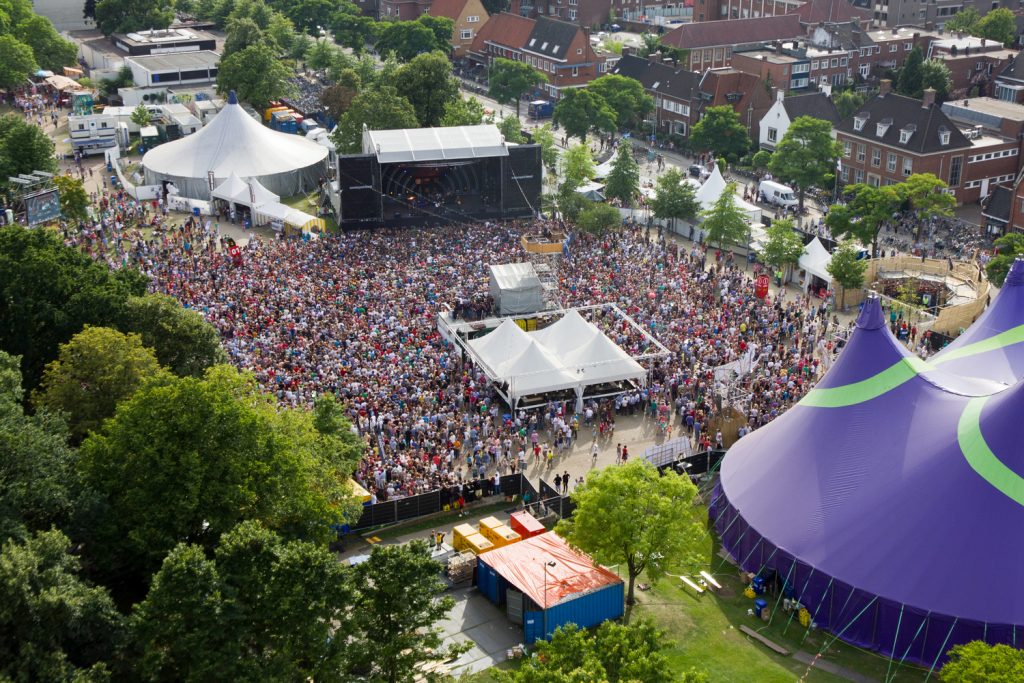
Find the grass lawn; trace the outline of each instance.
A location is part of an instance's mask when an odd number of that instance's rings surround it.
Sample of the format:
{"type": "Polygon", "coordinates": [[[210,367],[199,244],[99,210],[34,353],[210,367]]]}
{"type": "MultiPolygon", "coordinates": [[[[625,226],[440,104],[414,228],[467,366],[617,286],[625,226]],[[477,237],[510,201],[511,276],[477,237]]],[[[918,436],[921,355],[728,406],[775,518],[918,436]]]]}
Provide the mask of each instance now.
{"type": "MultiPolygon", "coordinates": [[[[309,201],[304,193],[288,198],[282,198],[281,203],[298,210],[303,211],[313,216],[317,215],[317,206],[309,201]]],[[[327,232],[336,232],[338,227],[333,217],[329,216],[324,217],[326,225],[327,232]]]]}

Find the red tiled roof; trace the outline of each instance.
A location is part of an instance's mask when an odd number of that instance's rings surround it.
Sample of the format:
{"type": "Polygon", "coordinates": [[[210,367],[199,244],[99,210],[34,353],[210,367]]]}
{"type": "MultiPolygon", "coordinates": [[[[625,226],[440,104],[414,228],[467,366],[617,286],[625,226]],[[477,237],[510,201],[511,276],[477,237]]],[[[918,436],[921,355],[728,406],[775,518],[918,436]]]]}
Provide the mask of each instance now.
{"type": "Polygon", "coordinates": [[[446,17],[451,19],[457,21],[463,10],[468,0],[433,0],[429,8],[428,15],[436,17],[446,17]]]}
{"type": "Polygon", "coordinates": [[[704,48],[747,44],[779,39],[795,38],[804,34],[800,24],[800,17],[794,13],[779,16],[700,22],[681,25],[663,36],[662,42],[670,46],[685,49],[704,48]]]}
{"type": "Polygon", "coordinates": [[[479,53],[484,51],[486,41],[516,49],[522,49],[534,28],[535,20],[507,13],[493,14],[479,30],[473,42],[471,50],[479,53]]]}

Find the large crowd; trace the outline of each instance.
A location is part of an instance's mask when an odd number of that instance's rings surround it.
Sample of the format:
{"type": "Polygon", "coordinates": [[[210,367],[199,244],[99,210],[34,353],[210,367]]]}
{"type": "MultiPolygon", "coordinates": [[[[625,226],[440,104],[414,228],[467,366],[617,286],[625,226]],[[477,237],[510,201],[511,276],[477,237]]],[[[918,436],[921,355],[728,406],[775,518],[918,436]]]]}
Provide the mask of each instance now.
{"type": "MultiPolygon", "coordinates": [[[[741,415],[729,423],[742,433],[762,426],[799,399],[816,378],[829,319],[812,300],[783,301],[755,297],[752,276],[729,256],[698,245],[685,250],[634,225],[601,239],[577,234],[558,271],[563,306],[580,306],[612,302],[669,349],[671,357],[651,365],[648,386],[617,397],[588,403],[577,416],[572,402],[551,402],[535,411],[510,413],[482,374],[437,332],[437,316],[441,311],[470,310],[479,318],[488,314],[488,264],[523,260],[518,235],[544,227],[517,223],[356,232],[315,241],[251,239],[237,261],[229,257],[217,225],[199,217],[145,236],[134,225],[162,217],[158,207],[113,192],[102,195],[99,219],[77,231],[67,231],[66,240],[116,267],[134,263],[151,278],[153,288],[172,295],[204,315],[219,331],[232,362],[248,371],[285,406],[309,405],[323,391],[340,397],[367,447],[357,478],[380,500],[484,481],[537,464],[551,468],[577,439],[614,439],[615,418],[640,413],[671,435],[673,428],[688,434],[696,448],[721,444],[722,433],[707,426],[723,411],[722,396],[740,396],[741,415]],[[732,381],[716,377],[713,369],[744,357],[757,359],[750,374],[732,381]]],[[[652,350],[648,338],[609,312],[598,309],[590,318],[632,354],[652,350]]]]}

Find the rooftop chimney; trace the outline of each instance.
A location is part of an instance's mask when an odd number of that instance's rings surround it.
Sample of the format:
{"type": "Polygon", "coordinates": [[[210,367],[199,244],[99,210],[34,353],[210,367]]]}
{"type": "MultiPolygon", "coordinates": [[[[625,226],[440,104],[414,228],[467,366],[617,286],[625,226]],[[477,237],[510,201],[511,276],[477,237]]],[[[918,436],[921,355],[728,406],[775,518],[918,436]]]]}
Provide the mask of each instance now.
{"type": "Polygon", "coordinates": [[[928,88],[924,90],[922,98],[922,108],[926,109],[930,107],[934,104],[935,100],[936,92],[934,88],[928,88]]]}
{"type": "Polygon", "coordinates": [[[773,87],[774,99],[778,102],[783,102],[785,95],[785,91],[781,88],[773,87]]]}
{"type": "Polygon", "coordinates": [[[660,51],[655,51],[648,54],[648,61],[652,63],[660,63],[661,59],[661,55],[660,51]]]}
{"type": "Polygon", "coordinates": [[[884,97],[891,92],[892,86],[892,81],[889,79],[881,79],[879,85],[879,90],[878,97],[884,97]]]}

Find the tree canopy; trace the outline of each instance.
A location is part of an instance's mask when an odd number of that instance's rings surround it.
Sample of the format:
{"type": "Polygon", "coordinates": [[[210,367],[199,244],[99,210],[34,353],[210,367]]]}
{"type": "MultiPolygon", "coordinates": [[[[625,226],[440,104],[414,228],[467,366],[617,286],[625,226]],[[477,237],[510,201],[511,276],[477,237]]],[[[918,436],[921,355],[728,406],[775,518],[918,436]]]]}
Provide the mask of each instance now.
{"type": "Polygon", "coordinates": [[[527,139],[522,130],[522,122],[518,117],[512,116],[507,116],[498,123],[499,130],[507,142],[518,144],[526,143],[527,139]]]}
{"type": "Polygon", "coordinates": [[[622,218],[617,208],[602,202],[590,202],[579,214],[576,220],[577,225],[583,230],[592,234],[601,235],[622,224],[622,218]]]}
{"type": "Polygon", "coordinates": [[[699,122],[692,127],[690,139],[692,144],[696,149],[714,152],[715,156],[724,158],[728,161],[734,161],[749,150],[751,143],[749,136],[737,113],[729,105],[707,107],[699,122]]]}
{"type": "Polygon", "coordinates": [[[445,110],[440,122],[440,126],[463,126],[478,125],[482,123],[485,117],[484,108],[479,99],[472,97],[465,98],[457,97],[445,105],[445,110]]]}
{"type": "Polygon", "coordinates": [[[587,89],[598,95],[605,101],[615,114],[617,128],[637,128],[645,116],[654,108],[653,98],[646,93],[642,84],[635,79],[615,74],[606,74],[588,83],[587,89]]]}
{"type": "Polygon", "coordinates": [[[272,100],[277,100],[292,93],[293,87],[289,80],[292,74],[291,70],[279,60],[275,51],[272,47],[264,43],[249,46],[225,58],[220,61],[217,82],[219,91],[225,93],[234,90],[239,98],[252,104],[256,109],[261,109],[272,100]]]}
{"type": "Polygon", "coordinates": [[[850,198],[845,204],[836,204],[830,207],[825,220],[834,235],[856,239],[865,245],[872,245],[873,254],[877,254],[877,237],[882,227],[901,207],[904,200],[896,186],[873,187],[865,184],[855,184],[844,187],[844,194],[850,198]]]}
{"type": "Polygon", "coordinates": [[[572,545],[592,555],[597,562],[607,565],[624,564],[628,572],[627,604],[634,603],[634,582],[642,571],[652,581],[658,581],[668,571],[695,563],[707,550],[707,534],[693,506],[697,490],[687,477],[681,477],[671,470],[662,475],[649,463],[637,460],[620,467],[589,471],[585,485],[574,490],[571,496],[576,506],[574,515],[559,522],[555,530],[572,545]]]}
{"type": "Polygon", "coordinates": [[[858,255],[859,249],[853,241],[847,240],[840,243],[833,253],[830,261],[826,268],[829,274],[842,289],[840,307],[845,307],[845,294],[847,290],[858,289],[863,286],[865,273],[868,264],[866,259],[860,259],[858,255]]]}
{"type": "Polygon", "coordinates": [[[948,185],[931,173],[913,174],[895,186],[898,192],[907,206],[918,214],[923,220],[919,222],[916,239],[920,240],[920,235],[923,223],[934,218],[952,216],[956,206],[956,201],[954,196],[946,192],[948,185]]]}
{"type": "Polygon", "coordinates": [[[361,149],[362,132],[364,124],[370,130],[413,128],[419,127],[416,112],[411,103],[393,87],[382,86],[361,91],[353,100],[349,108],[340,119],[336,128],[332,133],[332,140],[335,144],[339,153],[358,153],[361,149]]]}
{"type": "Polygon", "coordinates": [[[7,178],[40,170],[55,173],[57,168],[53,142],[41,129],[19,116],[12,114],[0,115],[0,189],[6,188],[8,184],[7,178]]]}
{"type": "Polygon", "coordinates": [[[154,350],[157,359],[162,366],[179,376],[202,376],[206,369],[227,361],[227,357],[220,345],[219,336],[215,328],[196,311],[182,307],[174,298],[161,294],[148,294],[144,296],[128,298],[118,327],[122,330],[139,334],[144,345],[154,350]]]}
{"type": "Polygon", "coordinates": [[[633,156],[631,146],[624,142],[619,145],[615,155],[612,167],[606,180],[605,195],[609,198],[617,199],[622,202],[624,206],[630,206],[640,193],[640,186],[639,166],[633,156]]]}
{"type": "Polygon", "coordinates": [[[805,249],[802,239],[794,230],[792,221],[787,219],[780,219],[772,222],[771,226],[766,229],[767,239],[760,253],[761,260],[765,263],[779,269],[795,265],[803,254],[805,249]]]}
{"type": "Polygon", "coordinates": [[[31,48],[36,63],[41,69],[60,71],[62,67],[75,65],[78,51],[76,44],[62,37],[57,31],[49,18],[37,14],[33,14],[24,18],[12,27],[12,35],[31,48]]]}
{"type": "Polygon", "coordinates": [[[861,105],[865,102],[867,98],[866,94],[852,89],[847,89],[833,96],[833,100],[840,118],[845,119],[853,115],[861,105]]]}
{"type": "Polygon", "coordinates": [[[614,111],[601,96],[586,88],[566,90],[554,109],[553,121],[564,128],[567,135],[580,138],[584,142],[589,132],[608,133],[615,131],[616,116],[614,111]]]}
{"type": "Polygon", "coordinates": [[[8,89],[23,85],[37,68],[35,58],[31,48],[11,35],[0,35],[0,88],[8,89]]]}
{"type": "Polygon", "coordinates": [[[446,106],[450,103],[460,99],[459,87],[452,71],[452,64],[444,53],[436,51],[416,56],[397,71],[394,85],[412,105],[420,127],[432,127],[440,125],[446,106]]]}
{"type": "Polygon", "coordinates": [[[696,197],[696,191],[694,187],[684,181],[684,177],[681,171],[674,167],[670,167],[658,176],[655,182],[655,196],[648,202],[655,216],[661,219],[668,219],[673,221],[673,228],[675,220],[691,220],[697,217],[702,207],[696,197]]]}
{"type": "Polygon", "coordinates": [[[836,163],[841,154],[841,144],[832,138],[832,127],[829,121],[807,116],[799,116],[791,124],[771,157],[769,168],[773,175],[797,188],[801,210],[803,207],[806,190],[812,187],[825,188],[831,186],[835,179],[836,163]]]}
{"type": "Polygon", "coordinates": [[[919,46],[915,46],[907,55],[899,72],[895,85],[896,92],[909,97],[920,98],[923,90],[922,80],[923,76],[923,65],[924,61],[923,54],[919,46]]]}
{"type": "Polygon", "coordinates": [[[706,241],[716,243],[721,247],[725,245],[746,245],[749,235],[750,227],[747,215],[742,210],[736,200],[736,183],[728,183],[722,193],[712,206],[702,212],[703,221],[701,225],[706,234],[706,241]]]}
{"type": "Polygon", "coordinates": [[[517,117],[520,110],[520,98],[547,81],[547,77],[543,74],[524,62],[516,61],[498,57],[492,61],[488,74],[488,95],[500,104],[508,104],[515,103],[517,117]]]}
{"type": "Polygon", "coordinates": [[[939,679],[944,683],[1013,683],[1024,680],[1024,651],[1002,644],[991,646],[981,641],[972,642],[955,646],[949,652],[949,659],[940,670],[939,679]]]}
{"type": "Polygon", "coordinates": [[[1009,48],[1013,46],[1016,41],[1016,21],[1014,13],[1010,9],[1003,7],[991,10],[977,22],[975,35],[1002,43],[1004,47],[1009,48]]]}
{"type": "Polygon", "coordinates": [[[1011,266],[1018,255],[1024,253],[1024,235],[1017,233],[1009,233],[996,239],[994,243],[996,253],[986,265],[986,273],[991,283],[998,287],[1002,286],[1011,266]]]}
{"type": "Polygon", "coordinates": [[[97,0],[95,7],[95,21],[98,28],[106,35],[152,29],[166,29],[174,19],[173,0],[97,0]]]}
{"type": "Polygon", "coordinates": [[[570,146],[563,155],[563,174],[562,191],[574,191],[593,178],[595,172],[595,168],[589,147],[583,143],[570,146]]]}
{"type": "Polygon", "coordinates": [[[55,175],[52,181],[59,192],[61,212],[62,217],[70,221],[85,221],[89,215],[90,198],[85,190],[83,180],[67,175],[55,175]]]}
{"type": "Polygon", "coordinates": [[[437,50],[447,54],[451,46],[451,27],[453,23],[450,19],[430,17],[425,15],[414,21],[399,21],[383,22],[378,25],[378,35],[374,46],[381,56],[392,52],[401,62],[406,62],[423,53],[428,53],[437,50]],[[441,31],[438,18],[449,23],[448,39],[438,40],[441,31]]]}

